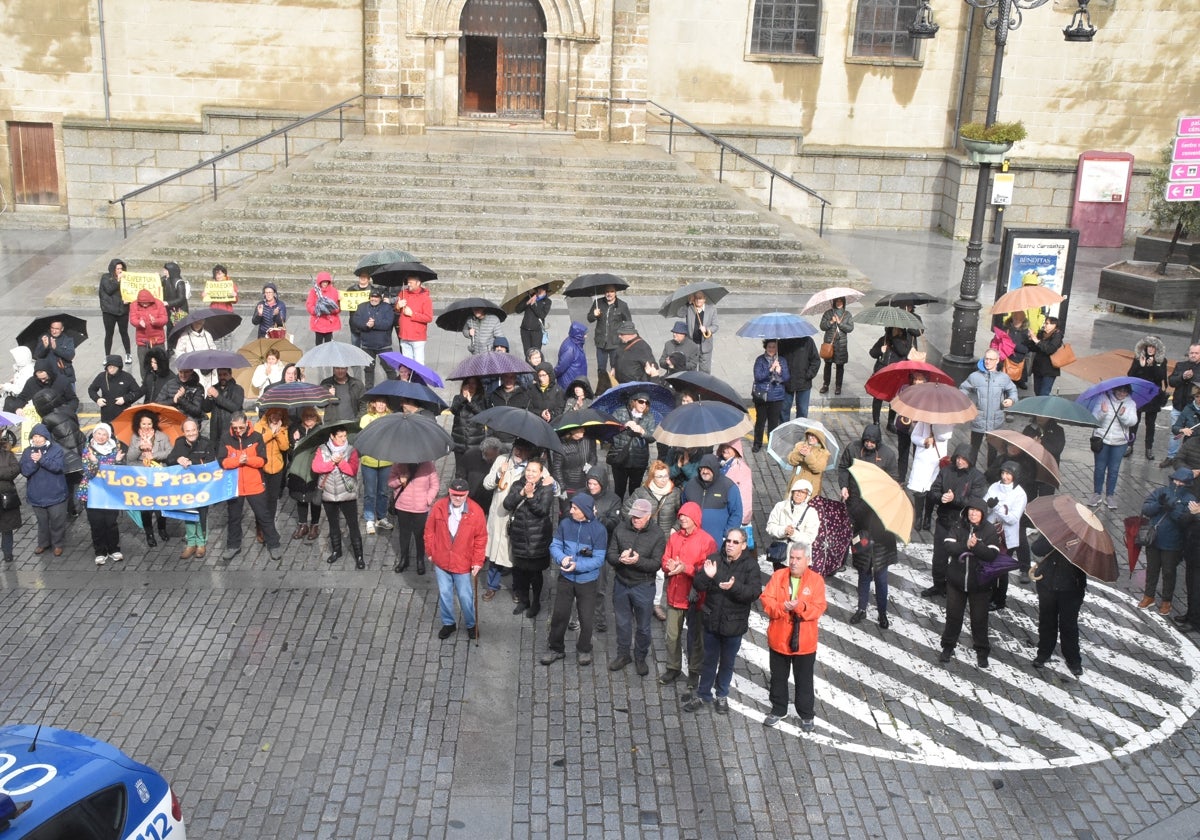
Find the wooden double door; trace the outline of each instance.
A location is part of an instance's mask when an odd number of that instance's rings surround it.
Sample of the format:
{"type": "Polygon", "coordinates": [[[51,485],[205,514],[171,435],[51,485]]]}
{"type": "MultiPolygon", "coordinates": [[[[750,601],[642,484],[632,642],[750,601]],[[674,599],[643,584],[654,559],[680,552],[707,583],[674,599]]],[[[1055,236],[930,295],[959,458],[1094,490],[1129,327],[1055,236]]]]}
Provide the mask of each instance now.
{"type": "Polygon", "coordinates": [[[544,14],[537,0],[468,0],[460,20],[462,39],[460,46],[460,89],[459,110],[462,115],[487,115],[523,119],[541,119],[544,111],[546,50],[544,14]]]}

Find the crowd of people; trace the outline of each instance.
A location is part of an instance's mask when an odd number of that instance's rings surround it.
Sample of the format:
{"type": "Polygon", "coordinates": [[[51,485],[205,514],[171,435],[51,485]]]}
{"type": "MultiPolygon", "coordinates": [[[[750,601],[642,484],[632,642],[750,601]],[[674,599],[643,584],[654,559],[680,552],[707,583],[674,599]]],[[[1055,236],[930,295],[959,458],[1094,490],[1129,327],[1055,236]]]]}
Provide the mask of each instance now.
{"type": "MultiPolygon", "coordinates": [[[[437,413],[427,401],[371,395],[377,359],[388,379],[410,379],[414,370],[378,359],[395,346],[422,367],[434,305],[419,275],[392,289],[374,286],[366,272],[340,292],[327,272],[318,273],[305,303],[315,344],[331,341],[344,329],[373,362],[362,368],[337,368],[319,383],[334,400],[327,406],[253,411],[230,369],[170,369],[181,353],[219,347],[200,320],[173,330],[189,314],[188,288],[176,263],[163,265],[160,287],[121,295],[124,261],[114,259],[97,290],[105,332],[105,363],[86,389],[100,416],[86,434],[80,424],[73,345],[56,320],[30,349],[14,348],[14,378],[4,386],[5,410],[34,409],[27,445],[17,456],[15,427],[0,429],[0,527],[4,560],[12,562],[14,533],[22,524],[18,474],[37,526],[36,554],[63,555],[72,517],[86,513],[97,567],[124,560],[118,510],[88,506],[89,485],[106,467],[218,464],[236,474],[237,496],[184,519],[180,535],[160,511],[139,511],[141,534],[149,549],[179,537],[182,560],[207,556],[213,510],[225,509],[224,560],[241,553],[245,507],[253,514],[257,542],[278,562],[289,530],[292,547],[316,544],[326,527],[327,563],[366,568],[365,537],[393,534],[396,573],[434,571],[439,589],[439,638],[478,637],[476,586],[487,604],[508,586],[514,615],[539,616],[549,570],[554,590],[544,666],[564,659],[570,630],[579,666],[593,663],[593,638],[615,620],[615,652],[607,667],[648,676],[653,620],[665,623],[662,685],[685,680],[683,710],[726,712],[735,659],[756,602],[769,621],[771,727],[794,705],[804,731],[814,729],[813,673],[826,581],[810,565],[823,530],[841,515],[852,525],[844,559],[857,575],[858,604],[848,623],[864,622],[874,588],[878,627],[888,630],[888,567],[901,559],[897,538],[860,491],[851,470],[858,460],[876,465],[910,490],[918,528],[933,536],[933,581],[922,595],[947,598],[940,661],[951,661],[968,610],[977,665],[989,667],[988,612],[1006,608],[1008,574],[984,577],[979,570],[1002,554],[1015,558],[1022,584],[1039,577],[1040,639],[1034,666],[1043,668],[1058,642],[1069,670],[1082,673],[1077,624],[1086,579],[1046,540],[1028,541],[1027,502],[1054,491],[1020,448],[992,446],[977,467],[986,434],[1001,427],[1031,372],[1036,394],[1048,393],[1059,368],[1049,360],[1063,344],[1054,318],[1043,318],[1035,334],[1019,312],[1002,324],[1010,345],[988,348],[960,389],[979,407],[967,442],[950,451],[955,426],[915,422],[875,400],[871,421],[835,461],[822,430],[811,428],[786,458],[795,471],[756,541],[753,469],[738,438],[701,450],[667,446],[654,439],[658,416],[645,389],[627,388],[611,414],[620,431],[599,437],[580,424],[561,430],[559,447],[548,450],[482,425],[475,417],[497,405],[524,409],[552,425],[615,385],[666,380],[673,371],[710,371],[719,313],[702,292],[692,295],[657,356],[641,336],[616,286],[601,290],[583,322],[572,322],[552,362],[545,321],[554,303],[547,287],[534,288],[520,305],[519,341],[532,373],[464,378],[449,405],[455,474],[443,493],[435,462],[392,463],[356,450],[351,435],[395,411],[437,413]],[[174,439],[165,430],[153,404],[176,407],[185,417],[174,439]],[[341,310],[343,291],[367,296],[350,314],[341,310]],[[764,586],[759,553],[772,557],[776,570],[764,586]],[[295,529],[279,521],[285,502],[294,504],[295,529]],[[128,326],[133,325],[140,382],[134,373],[128,326]],[[114,336],[121,338],[125,358],[111,352],[114,336]],[[294,469],[301,451],[311,452],[311,463],[294,469]],[[594,367],[584,348],[591,330],[594,367]]],[[[1130,375],[1159,386],[1162,396],[1138,406],[1121,385],[1095,402],[1095,505],[1113,502],[1118,473],[1140,423],[1150,459],[1157,412],[1171,405],[1172,441],[1162,466],[1173,468],[1167,488],[1148,497],[1143,513],[1158,520],[1141,607],[1152,606],[1161,579],[1161,612],[1169,615],[1178,564],[1186,557],[1189,612],[1176,620],[1185,631],[1200,628],[1200,506],[1194,492],[1200,471],[1200,344],[1168,374],[1163,342],[1150,335],[1138,344],[1130,375]]],[[[806,418],[813,384],[825,364],[820,393],[842,393],[853,318],[839,297],[821,317],[822,348],[810,338],[767,340],[753,364],[754,452],[790,413],[806,418]]],[[[498,317],[480,308],[461,327],[470,355],[510,351],[498,317]]],[[[255,335],[272,338],[289,330],[288,307],[273,284],[266,284],[251,316],[255,335]]],[[[911,357],[922,331],[889,327],[870,350],[878,369],[911,357]]],[[[304,382],[305,372],[273,356],[253,372],[254,385],[265,397],[280,383],[304,382]]],[[[1039,416],[1023,429],[1057,460],[1066,444],[1061,425],[1039,416]]],[[[229,310],[240,293],[223,266],[215,266],[209,305],[229,310]]],[[[699,397],[683,387],[679,405],[699,397]]]]}

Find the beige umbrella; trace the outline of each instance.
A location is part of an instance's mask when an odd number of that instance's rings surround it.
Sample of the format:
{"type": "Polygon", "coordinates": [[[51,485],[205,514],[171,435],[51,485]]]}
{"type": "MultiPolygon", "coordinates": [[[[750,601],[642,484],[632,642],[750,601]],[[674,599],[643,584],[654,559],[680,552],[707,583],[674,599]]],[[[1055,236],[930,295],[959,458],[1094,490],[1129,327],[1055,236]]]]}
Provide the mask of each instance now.
{"type": "Polygon", "coordinates": [[[1061,486],[1061,478],[1057,460],[1038,440],[1013,430],[998,430],[985,433],[985,437],[990,445],[997,450],[1002,450],[1006,444],[1012,445],[1033,460],[1037,468],[1038,479],[1056,487],[1061,486]]]}
{"type": "Polygon", "coordinates": [[[1119,578],[1114,544],[1104,525],[1092,510],[1068,495],[1041,496],[1029,502],[1024,513],[1037,529],[1066,559],[1089,575],[1105,582],[1113,582],[1119,578]]]}
{"type": "Polygon", "coordinates": [[[1036,309],[1060,303],[1067,298],[1044,285],[1025,285],[1002,295],[994,302],[991,310],[992,314],[997,314],[1036,309]]]}
{"type": "Polygon", "coordinates": [[[265,363],[267,351],[271,349],[278,351],[282,366],[296,363],[304,351],[286,339],[280,338],[259,338],[240,348],[237,352],[250,362],[250,367],[236,369],[233,374],[235,380],[243,389],[247,398],[253,399],[259,395],[259,391],[252,386],[252,378],[257,366],[265,363]]]}
{"type": "Polygon", "coordinates": [[[849,472],[856,482],[862,501],[874,511],[886,529],[897,536],[902,543],[910,542],[914,516],[913,505],[903,487],[877,465],[863,460],[855,459],[849,468],[849,472]]]}
{"type": "Polygon", "coordinates": [[[542,286],[546,286],[550,295],[561,291],[566,282],[560,279],[547,281],[532,277],[523,277],[514,284],[510,284],[507,294],[500,307],[508,314],[515,314],[517,305],[521,302],[528,299],[529,295],[536,289],[542,286]]]}

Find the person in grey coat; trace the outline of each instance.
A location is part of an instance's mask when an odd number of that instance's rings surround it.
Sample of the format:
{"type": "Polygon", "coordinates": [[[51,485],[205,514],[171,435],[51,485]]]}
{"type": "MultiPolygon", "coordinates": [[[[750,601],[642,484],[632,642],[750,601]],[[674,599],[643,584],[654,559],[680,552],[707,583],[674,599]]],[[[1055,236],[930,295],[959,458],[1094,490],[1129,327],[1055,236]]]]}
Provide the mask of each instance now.
{"type": "Polygon", "coordinates": [[[832,371],[836,366],[835,395],[840,395],[842,391],[845,365],[848,361],[848,342],[847,335],[854,330],[853,316],[846,308],[846,301],[844,297],[833,299],[831,307],[821,316],[820,329],[824,331],[823,342],[833,346],[833,356],[823,360],[823,383],[819,393],[824,394],[828,393],[832,371]]]}
{"type": "MultiPolygon", "coordinates": [[[[989,347],[977,367],[958,388],[977,405],[978,413],[971,422],[970,449],[970,464],[975,464],[986,433],[1002,427],[1005,420],[1005,409],[1010,408],[1017,398],[1016,386],[1004,371],[998,370],[999,352],[989,347]]],[[[988,466],[996,455],[994,450],[989,453],[988,466]]]]}
{"type": "Polygon", "coordinates": [[[707,298],[704,292],[697,292],[689,297],[688,305],[684,311],[685,324],[688,331],[688,339],[696,346],[698,353],[698,369],[702,372],[710,374],[713,348],[713,337],[718,329],[718,314],[716,304],[707,304],[707,298]]]}
{"type": "Polygon", "coordinates": [[[472,355],[482,354],[492,351],[495,337],[502,335],[501,322],[497,316],[482,309],[475,309],[471,317],[466,320],[462,329],[462,334],[469,339],[468,352],[472,355]]]}

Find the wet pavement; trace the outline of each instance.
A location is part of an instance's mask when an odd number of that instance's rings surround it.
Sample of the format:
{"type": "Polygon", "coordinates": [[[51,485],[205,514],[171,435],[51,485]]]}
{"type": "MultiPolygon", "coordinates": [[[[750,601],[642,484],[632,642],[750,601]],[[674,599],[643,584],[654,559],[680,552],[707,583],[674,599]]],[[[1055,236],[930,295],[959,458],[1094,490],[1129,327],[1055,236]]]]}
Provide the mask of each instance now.
{"type": "MultiPolygon", "coordinates": [[[[233,560],[178,560],[179,537],[148,550],[130,518],[120,523],[126,562],[95,568],[85,521],[73,520],[64,557],[35,556],[32,515],[17,533],[16,561],[0,571],[0,650],[5,664],[0,722],[43,721],[103,737],[163,771],[177,788],[192,837],[820,837],[1194,837],[1198,835],[1200,652],[1164,618],[1135,609],[1143,568],[1109,586],[1091,584],[1082,616],[1084,675],[1075,680],[1057,657],[1043,673],[1028,667],[1036,632],[1036,595],[1014,582],[1007,609],[991,619],[992,668],[980,671],[962,646],[950,666],[937,665],[942,604],[918,596],[929,580],[928,534],[920,533],[891,573],[890,629],[847,621],[855,606],[854,581],[846,571],[831,578],[817,666],[817,731],[803,736],[794,717],[766,731],[766,646],[761,620],[754,621],[738,663],[728,716],[681,711],[678,688],[655,682],[663,651],[662,624],[654,622],[650,677],[605,668],[615,646],[612,630],[595,638],[596,665],[581,668],[572,657],[545,668],[546,618],[513,617],[507,593],[480,608],[481,640],[439,640],[433,575],[393,574],[394,549],[385,536],[368,537],[368,570],[325,564],[326,544],[290,541],[294,511],[285,503],[278,518],[286,555],[278,563],[252,542],[233,560]]],[[[120,240],[111,233],[0,232],[0,335],[11,341],[50,293],[101,261],[120,240]]],[[[934,235],[905,233],[831,234],[828,238],[876,282],[872,295],[915,288],[948,298],[957,288],[963,245],[934,235]]],[[[1078,354],[1131,346],[1148,329],[1164,337],[1171,358],[1183,355],[1191,323],[1132,319],[1096,307],[1097,267],[1129,256],[1127,250],[1083,249],[1076,271],[1069,336],[1078,354]]],[[[750,366],[760,347],[732,334],[754,312],[798,307],[789,297],[734,295],[724,303],[714,371],[748,394],[750,366]]],[[[844,441],[856,439],[869,418],[869,401],[860,398],[874,327],[854,332],[843,398],[814,397],[811,413],[844,441]]],[[[1154,461],[1137,454],[1122,465],[1117,512],[1100,511],[1119,545],[1121,521],[1163,477],[1164,414],[1154,461]]],[[[1091,456],[1082,432],[1070,430],[1062,467],[1066,492],[1083,499],[1091,490],[1091,456]]],[[[787,476],[762,452],[753,456],[758,533],[787,476]]],[[[100,322],[94,297],[71,307],[94,327],[75,364],[85,384],[101,366],[100,322]]],[[[635,319],[656,349],[667,336],[655,300],[630,296],[635,319]]],[[[932,351],[946,351],[951,310],[944,304],[923,310],[932,351]]],[[[427,361],[443,372],[465,354],[461,339],[440,333],[427,361]]],[[[567,313],[557,304],[549,322],[554,345],[566,334],[567,313]]],[[[213,513],[210,546],[223,547],[223,512],[213,513]]],[[[1084,383],[1063,376],[1059,391],[1076,394],[1084,383]]],[[[982,274],[994,277],[995,249],[988,248],[982,274]]]]}

